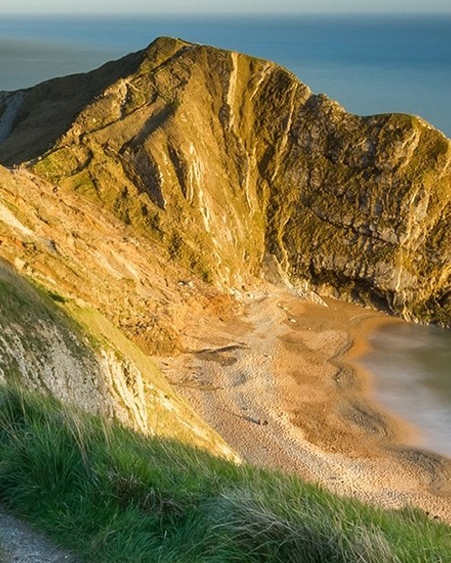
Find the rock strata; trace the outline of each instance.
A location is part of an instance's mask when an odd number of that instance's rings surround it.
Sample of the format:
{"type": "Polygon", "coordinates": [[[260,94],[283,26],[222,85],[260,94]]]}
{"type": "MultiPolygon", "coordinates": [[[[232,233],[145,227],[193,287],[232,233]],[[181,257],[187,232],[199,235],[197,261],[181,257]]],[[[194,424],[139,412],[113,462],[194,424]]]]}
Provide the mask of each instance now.
{"type": "Polygon", "coordinates": [[[320,291],[389,310],[408,319],[451,325],[450,241],[451,153],[449,139],[419,118],[401,113],[362,117],[349,114],[339,104],[322,95],[314,95],[295,75],[275,64],[236,53],[162,37],[145,49],[84,75],[55,79],[25,91],[2,94],[0,112],[5,122],[0,151],[0,160],[9,166],[24,165],[64,189],[73,191],[107,208],[165,248],[171,257],[204,279],[229,288],[239,287],[248,274],[259,275],[264,257],[273,254],[292,283],[306,282],[320,291]]]}

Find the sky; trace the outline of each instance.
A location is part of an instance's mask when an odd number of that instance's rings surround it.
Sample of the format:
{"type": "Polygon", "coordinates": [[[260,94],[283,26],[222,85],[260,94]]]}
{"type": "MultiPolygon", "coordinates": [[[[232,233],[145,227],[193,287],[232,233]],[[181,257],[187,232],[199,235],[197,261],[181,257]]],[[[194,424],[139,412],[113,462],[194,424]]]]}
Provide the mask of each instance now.
{"type": "Polygon", "coordinates": [[[437,13],[451,13],[451,2],[447,0],[125,0],[49,0],[1,0],[0,16],[10,14],[24,15],[37,14],[112,14],[151,14],[175,13],[179,14],[222,13],[249,13],[253,14],[274,13],[359,13],[414,13],[423,12],[432,14],[437,13]]]}

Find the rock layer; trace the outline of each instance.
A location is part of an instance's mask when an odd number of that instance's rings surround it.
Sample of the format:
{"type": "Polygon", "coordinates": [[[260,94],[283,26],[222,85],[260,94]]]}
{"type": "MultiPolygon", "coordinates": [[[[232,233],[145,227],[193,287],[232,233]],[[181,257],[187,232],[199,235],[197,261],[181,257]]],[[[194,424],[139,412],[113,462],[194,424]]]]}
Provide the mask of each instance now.
{"type": "Polygon", "coordinates": [[[0,146],[0,160],[9,166],[24,165],[54,183],[60,190],[73,192],[108,210],[166,251],[169,257],[208,281],[232,290],[241,286],[249,275],[260,275],[265,257],[272,255],[293,284],[305,282],[323,292],[390,310],[409,319],[451,325],[450,231],[451,141],[418,117],[400,114],[361,117],[352,115],[324,95],[315,95],[290,72],[272,63],[239,54],[162,37],[146,49],[87,74],[52,80],[21,93],[2,94],[0,110],[9,127],[0,146]]]}

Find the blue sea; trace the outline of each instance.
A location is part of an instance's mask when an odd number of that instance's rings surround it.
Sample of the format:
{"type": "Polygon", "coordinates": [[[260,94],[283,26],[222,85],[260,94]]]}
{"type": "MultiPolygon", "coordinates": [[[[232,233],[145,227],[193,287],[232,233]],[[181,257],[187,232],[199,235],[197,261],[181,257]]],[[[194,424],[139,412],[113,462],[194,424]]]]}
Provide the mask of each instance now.
{"type": "Polygon", "coordinates": [[[92,69],[109,60],[143,48],[159,36],[165,35],[181,37],[192,42],[205,43],[275,61],[291,70],[316,93],[323,92],[340,102],[348,111],[364,115],[388,112],[404,112],[420,115],[451,138],[451,16],[306,16],[289,17],[152,17],[16,18],[3,17],[0,21],[0,90],[12,90],[27,87],[49,78],[92,69]]]}

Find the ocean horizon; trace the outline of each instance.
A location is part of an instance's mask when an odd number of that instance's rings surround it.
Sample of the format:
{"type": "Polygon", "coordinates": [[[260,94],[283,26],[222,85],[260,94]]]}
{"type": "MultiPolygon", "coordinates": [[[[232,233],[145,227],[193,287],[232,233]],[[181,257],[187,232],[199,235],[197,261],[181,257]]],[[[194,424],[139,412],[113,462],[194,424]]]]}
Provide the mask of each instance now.
{"type": "Polygon", "coordinates": [[[0,90],[23,89],[53,77],[91,70],[110,60],[144,48],[160,35],[173,36],[197,43],[203,43],[271,60],[289,69],[316,93],[324,93],[344,106],[349,112],[364,115],[392,112],[408,113],[420,116],[451,138],[451,15],[333,16],[298,15],[290,17],[265,16],[189,17],[102,17],[3,17],[0,23],[0,90]]]}

